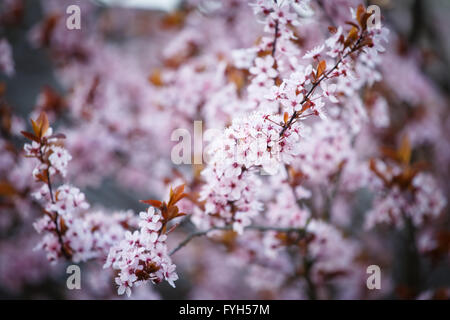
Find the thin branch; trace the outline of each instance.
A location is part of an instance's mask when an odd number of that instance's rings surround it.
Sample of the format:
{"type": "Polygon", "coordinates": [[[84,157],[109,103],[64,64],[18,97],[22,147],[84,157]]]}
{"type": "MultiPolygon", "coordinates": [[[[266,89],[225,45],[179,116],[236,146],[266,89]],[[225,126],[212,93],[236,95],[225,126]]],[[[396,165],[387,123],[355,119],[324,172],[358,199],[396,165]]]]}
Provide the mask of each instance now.
{"type": "Polygon", "coordinates": [[[174,248],[169,254],[171,256],[174,254],[189,243],[192,240],[197,237],[205,236],[206,235],[210,232],[214,230],[225,230],[223,229],[216,228],[212,228],[205,231],[200,231],[192,233],[189,235],[174,248]]]}
{"type": "MultiPolygon", "coordinates": [[[[276,47],[278,36],[279,27],[279,23],[278,19],[276,20],[275,21],[275,28],[274,39],[273,43],[272,50],[271,54],[274,59],[275,57],[276,47]]],[[[278,5],[277,0],[274,0],[275,5],[278,5]]]]}
{"type": "MultiPolygon", "coordinates": [[[[51,201],[54,205],[55,202],[52,189],[52,185],[50,179],[49,168],[50,170],[50,163],[46,171],[47,181],[47,186],[48,186],[51,199],[51,201]]],[[[40,159],[41,163],[45,163],[42,150],[43,146],[42,142],[41,141],[39,149],[40,155],[39,161],[40,159]]]]}
{"type": "Polygon", "coordinates": [[[310,300],[317,300],[317,296],[316,287],[314,283],[311,278],[311,269],[314,263],[306,257],[305,257],[303,261],[305,272],[304,276],[307,284],[307,293],[310,300]]]}
{"type": "MultiPolygon", "coordinates": [[[[207,230],[194,232],[190,234],[173,249],[169,254],[170,256],[174,254],[189,243],[189,242],[195,238],[204,236],[211,232],[216,230],[223,231],[232,230],[232,226],[228,226],[220,227],[213,227],[207,230]]],[[[249,230],[268,231],[273,231],[287,233],[294,233],[294,232],[299,234],[299,238],[303,237],[306,233],[306,228],[283,227],[261,226],[255,225],[251,225],[244,228],[249,230]]]]}
{"type": "MultiPolygon", "coordinates": [[[[301,106],[309,100],[309,98],[312,94],[318,85],[321,83],[323,79],[328,78],[329,75],[335,70],[336,70],[345,58],[356,51],[359,47],[362,37],[362,33],[359,38],[356,42],[352,49],[339,59],[333,68],[332,68],[327,72],[320,77],[312,86],[301,102],[300,101],[300,106],[301,106]]],[[[292,125],[293,121],[297,118],[298,112],[299,111],[295,111],[287,123],[283,128],[280,133],[280,137],[283,137],[284,134],[287,129],[292,125]]]]}
{"type": "Polygon", "coordinates": [[[271,55],[274,57],[275,55],[277,42],[278,36],[279,22],[277,19],[275,22],[275,32],[273,44],[272,51],[271,55]]]}

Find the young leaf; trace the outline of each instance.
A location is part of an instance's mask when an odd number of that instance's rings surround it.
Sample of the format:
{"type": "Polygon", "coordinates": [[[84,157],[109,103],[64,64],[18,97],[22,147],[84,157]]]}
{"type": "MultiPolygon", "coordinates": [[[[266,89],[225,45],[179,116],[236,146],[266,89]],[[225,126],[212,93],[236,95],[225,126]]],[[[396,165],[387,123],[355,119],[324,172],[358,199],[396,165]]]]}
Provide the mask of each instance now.
{"type": "Polygon", "coordinates": [[[48,180],[47,175],[46,175],[39,173],[34,177],[40,181],[45,182],[43,183],[48,183],[48,180]]]}
{"type": "Polygon", "coordinates": [[[352,26],[353,27],[354,27],[358,30],[360,29],[359,25],[352,21],[346,21],[345,23],[352,26]]]}
{"type": "Polygon", "coordinates": [[[40,138],[40,127],[38,123],[37,123],[32,119],[30,119],[31,121],[33,131],[35,135],[39,138],[40,138]]]}
{"type": "Polygon", "coordinates": [[[367,22],[369,18],[374,12],[369,12],[371,13],[365,12],[364,13],[361,18],[360,23],[362,29],[365,30],[367,29],[367,22]]]}
{"type": "Polygon", "coordinates": [[[171,187],[170,193],[170,197],[168,205],[168,207],[170,207],[176,204],[178,201],[187,196],[187,194],[183,193],[185,185],[184,184],[177,187],[176,187],[173,191],[171,187]]]}
{"type": "Polygon", "coordinates": [[[289,116],[288,112],[285,112],[284,114],[284,118],[283,119],[285,124],[287,124],[288,120],[289,120],[289,116]]]}
{"type": "Polygon", "coordinates": [[[150,83],[157,87],[160,87],[164,85],[163,79],[162,78],[162,74],[160,69],[155,69],[149,77],[148,79],[150,83]]]}
{"type": "Polygon", "coordinates": [[[337,28],[333,26],[329,26],[328,29],[330,33],[335,34],[337,33],[337,28]]]}
{"type": "Polygon", "coordinates": [[[60,216],[59,217],[60,231],[63,236],[66,232],[67,232],[68,228],[66,224],[64,219],[60,216]]]}
{"type": "Polygon", "coordinates": [[[317,68],[316,79],[319,79],[321,75],[325,72],[326,68],[326,62],[327,61],[324,60],[320,61],[317,68]]]}
{"type": "Polygon", "coordinates": [[[166,223],[167,222],[173,219],[177,216],[179,210],[177,206],[172,206],[168,208],[167,215],[167,219],[166,223]]]}
{"type": "Polygon", "coordinates": [[[162,202],[157,200],[153,200],[149,199],[150,200],[140,200],[141,203],[144,203],[157,208],[161,207],[162,203],[162,202]]]}
{"type": "Polygon", "coordinates": [[[403,164],[408,164],[410,163],[411,155],[411,147],[410,142],[407,136],[405,135],[402,140],[400,148],[398,151],[399,159],[403,164]]]}
{"type": "Polygon", "coordinates": [[[352,28],[349,33],[344,43],[345,47],[348,47],[354,43],[358,37],[358,29],[356,27],[352,27],[352,28]]]}
{"type": "Polygon", "coordinates": [[[366,11],[365,7],[361,4],[360,4],[357,9],[356,14],[356,16],[357,20],[361,27],[362,27],[362,21],[364,13],[366,13],[366,11]]]}
{"type": "Polygon", "coordinates": [[[174,189],[174,193],[176,194],[180,194],[183,193],[185,185],[183,184],[179,186],[178,186],[174,189]]]}
{"type": "Polygon", "coordinates": [[[301,111],[299,112],[301,113],[305,111],[311,107],[311,103],[309,99],[303,104],[301,111]]]}
{"type": "Polygon", "coordinates": [[[37,137],[33,134],[25,131],[21,131],[21,134],[26,137],[26,138],[36,142],[39,143],[40,141],[38,137],[37,137]]]}
{"type": "Polygon", "coordinates": [[[16,192],[15,188],[8,182],[6,181],[0,181],[0,195],[5,196],[10,196],[15,194],[16,192]]]}
{"type": "Polygon", "coordinates": [[[38,118],[37,121],[40,127],[39,126],[40,132],[40,138],[42,138],[45,134],[49,128],[49,121],[47,116],[45,112],[41,112],[41,113],[38,118]]]}

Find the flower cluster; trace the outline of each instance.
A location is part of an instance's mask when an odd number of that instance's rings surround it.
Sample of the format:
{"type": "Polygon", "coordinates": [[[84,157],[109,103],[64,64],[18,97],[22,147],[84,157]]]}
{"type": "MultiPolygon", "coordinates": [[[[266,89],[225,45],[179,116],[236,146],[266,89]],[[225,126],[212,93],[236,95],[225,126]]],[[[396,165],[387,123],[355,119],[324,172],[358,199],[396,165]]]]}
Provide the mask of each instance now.
{"type": "Polygon", "coordinates": [[[159,283],[164,280],[168,281],[175,288],[174,282],[179,278],[175,271],[176,267],[172,262],[166,244],[167,234],[173,230],[177,225],[172,226],[168,231],[167,229],[169,222],[186,214],[179,211],[176,203],[188,195],[184,191],[184,184],[174,189],[170,189],[170,197],[168,203],[155,200],[143,200],[141,202],[151,205],[146,212],[141,212],[139,224],[140,229],[132,233],[127,231],[124,239],[110,249],[104,268],[111,267],[119,272],[118,276],[115,280],[119,286],[118,291],[119,295],[125,293],[130,296],[133,285],[138,286],[146,282],[159,283]]]}
{"type": "Polygon", "coordinates": [[[36,180],[42,183],[41,188],[32,194],[33,198],[42,204],[45,214],[33,224],[38,233],[43,233],[43,238],[37,247],[45,250],[50,261],[55,262],[62,256],[75,262],[86,261],[93,258],[103,258],[111,246],[117,242],[124,233],[125,227],[135,224],[129,213],[109,216],[101,212],[85,215],[86,211],[90,206],[82,192],[77,188],[64,183],[54,190],[52,182],[58,175],[65,177],[68,163],[71,157],[67,150],[63,148],[61,140],[64,136],[60,134],[53,136],[46,114],[42,113],[36,121],[32,120],[33,133],[23,132],[24,136],[32,140],[32,144],[26,144],[24,148],[27,157],[35,158],[38,160],[32,174],[36,180]]]}
{"type": "Polygon", "coordinates": [[[258,200],[258,189],[261,184],[259,173],[273,175],[283,168],[281,163],[289,163],[293,157],[299,152],[300,127],[290,130],[289,134],[280,139],[280,131],[276,124],[268,120],[268,113],[262,112],[255,112],[243,119],[236,119],[231,126],[226,129],[222,135],[213,141],[208,150],[209,160],[209,165],[202,173],[206,183],[200,195],[199,201],[205,201],[202,218],[194,220],[203,226],[208,220],[208,215],[214,220],[219,217],[223,226],[232,222],[234,230],[242,233],[244,228],[250,224],[251,220],[262,208],[261,204],[258,200]]]}
{"type": "Polygon", "coordinates": [[[400,151],[399,156],[403,157],[403,163],[393,163],[390,161],[384,162],[380,160],[373,160],[370,164],[371,169],[375,177],[371,184],[376,191],[376,196],[372,210],[368,214],[366,224],[367,228],[371,228],[377,224],[389,224],[398,227],[403,227],[407,221],[411,221],[414,226],[418,227],[425,224],[429,221],[438,218],[447,204],[447,202],[443,194],[433,176],[428,173],[420,172],[420,165],[409,165],[408,160],[410,150],[404,149],[400,151]]]}
{"type": "Polygon", "coordinates": [[[331,278],[351,272],[355,258],[358,252],[355,247],[355,243],[350,240],[345,239],[341,233],[331,225],[321,221],[314,220],[308,225],[308,229],[313,235],[311,242],[307,245],[307,259],[314,261],[311,272],[313,281],[319,285],[324,283],[331,278]]]}
{"type": "MultiPolygon", "coordinates": [[[[209,165],[203,172],[206,182],[199,199],[205,202],[200,218],[195,220],[198,225],[214,225],[219,218],[221,225],[233,223],[234,229],[242,234],[244,227],[250,225],[251,220],[262,208],[258,200],[258,194],[251,190],[261,184],[255,176],[253,168],[261,168],[265,174],[275,174],[284,166],[290,164],[295,157],[299,156],[305,174],[315,176],[307,167],[306,157],[315,157],[311,149],[306,146],[302,148],[301,137],[309,130],[301,123],[311,116],[319,116],[326,120],[324,99],[333,104],[338,103],[337,92],[342,86],[338,79],[354,79],[362,67],[352,55],[356,55],[363,61],[369,60],[369,54],[376,56],[385,49],[381,46],[384,32],[367,30],[367,17],[360,7],[355,14],[359,25],[355,24],[346,37],[341,28],[333,30],[334,35],[324,42],[329,50],[326,54],[335,60],[332,67],[327,67],[327,61],[320,58],[325,45],[318,46],[303,56],[305,60],[316,61],[305,65],[291,62],[293,70],[282,74],[286,77],[276,86],[273,79],[279,75],[275,67],[275,49],[269,54],[264,54],[269,47],[274,49],[277,39],[292,39],[291,31],[285,27],[292,21],[287,4],[279,6],[274,2],[260,1],[254,4],[254,10],[256,14],[262,13],[268,16],[267,26],[273,26],[274,36],[271,41],[262,39],[263,47],[258,47],[255,51],[263,57],[255,57],[253,66],[249,67],[249,71],[254,77],[248,88],[249,99],[252,99],[254,81],[263,82],[272,78],[272,84],[260,86],[257,96],[266,98],[260,100],[258,111],[233,121],[232,125],[224,130],[223,134],[212,143],[209,165]],[[208,215],[216,222],[208,221],[208,215]],[[315,92],[320,87],[321,93],[315,92]],[[303,148],[303,154],[298,156],[303,148]]],[[[317,176],[317,180],[327,176],[346,159],[345,152],[351,147],[344,127],[336,130],[345,131],[339,138],[336,132],[325,132],[330,136],[322,138],[330,144],[337,140],[336,148],[338,152],[323,149],[314,142],[310,144],[324,155],[316,153],[316,157],[324,157],[323,161],[310,160],[316,171],[321,170],[321,161],[327,173],[317,176]]],[[[319,130],[313,138],[321,139],[319,130]]],[[[377,61],[372,61],[369,65],[373,69],[377,61]]],[[[323,131],[330,131],[326,126],[323,131]]]]}
{"type": "Polygon", "coordinates": [[[297,171],[303,173],[305,179],[317,184],[327,181],[342,168],[342,167],[353,155],[353,151],[351,147],[351,136],[347,128],[341,122],[330,120],[315,123],[312,127],[310,135],[305,139],[298,157],[292,166],[297,171]]]}
{"type": "Polygon", "coordinates": [[[114,279],[119,287],[118,292],[119,295],[126,293],[130,297],[132,286],[138,286],[148,281],[156,284],[166,279],[174,288],[175,286],[174,281],[179,278],[175,271],[176,267],[172,262],[169,256],[166,243],[167,235],[162,233],[162,218],[161,214],[157,213],[153,207],[149,207],[148,211],[140,213],[139,230],[132,233],[127,231],[123,240],[117,245],[111,248],[106,262],[104,268],[112,267],[114,269],[119,271],[118,276],[114,279]]]}
{"type": "Polygon", "coordinates": [[[146,212],[141,212],[139,222],[134,219],[131,212],[112,215],[106,215],[102,212],[85,213],[89,206],[84,195],[78,188],[64,184],[58,187],[53,193],[51,180],[57,174],[65,176],[70,155],[62,146],[60,140],[64,135],[53,135],[46,114],[42,113],[36,121],[32,120],[33,133],[23,132],[24,136],[33,140],[31,144],[25,144],[26,156],[38,159],[38,163],[33,172],[35,179],[43,183],[41,188],[32,195],[38,201],[43,202],[45,215],[37,220],[34,224],[35,229],[40,233],[44,233],[44,237],[37,247],[46,251],[49,261],[56,262],[58,258],[62,256],[75,262],[85,261],[96,258],[104,259],[108,255],[104,268],[111,267],[120,271],[116,280],[119,295],[125,292],[130,296],[133,283],[137,284],[150,280],[154,283],[158,283],[165,279],[174,287],[174,282],[178,277],[175,271],[175,265],[171,262],[165,242],[167,237],[165,233],[168,222],[183,215],[175,204],[185,196],[183,192],[184,187],[180,187],[171,192],[170,199],[168,204],[153,200],[143,201],[159,208],[161,213],[156,213],[154,208],[150,207],[146,212]],[[127,229],[136,228],[138,223],[140,229],[132,232],[127,229]]]}

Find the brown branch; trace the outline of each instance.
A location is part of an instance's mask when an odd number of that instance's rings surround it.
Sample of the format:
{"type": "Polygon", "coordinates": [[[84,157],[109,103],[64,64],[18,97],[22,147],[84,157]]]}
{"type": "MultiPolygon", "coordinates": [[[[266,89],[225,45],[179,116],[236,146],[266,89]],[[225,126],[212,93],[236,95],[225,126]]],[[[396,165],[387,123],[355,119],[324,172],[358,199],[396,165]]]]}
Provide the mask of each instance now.
{"type": "MultiPolygon", "coordinates": [[[[50,177],[49,170],[51,165],[49,163],[46,171],[47,181],[47,186],[48,186],[51,199],[51,201],[54,205],[55,201],[53,195],[52,186],[50,181],[50,177]]],[[[41,141],[39,149],[40,157],[40,159],[39,157],[40,162],[44,164],[45,162],[42,149],[44,145],[41,141]]]]}
{"type": "MultiPolygon", "coordinates": [[[[61,251],[64,256],[67,260],[71,260],[71,255],[66,251],[63,240],[61,231],[59,228],[58,221],[59,216],[58,212],[54,212],[53,222],[55,223],[55,233],[56,233],[61,247],[61,251]]],[[[51,180],[49,170],[52,164],[48,163],[47,166],[46,174],[47,178],[47,185],[49,189],[50,196],[52,204],[55,204],[55,199],[53,194],[51,180]]],[[[40,159],[41,163],[47,163],[45,162],[42,149],[44,145],[41,141],[39,149],[40,155],[39,161],[40,159]]]]}
{"type": "Polygon", "coordinates": [[[314,263],[309,259],[306,256],[303,261],[304,268],[305,272],[304,275],[307,285],[307,293],[310,300],[317,300],[317,292],[316,287],[314,283],[311,278],[311,269],[314,263]]]}
{"type": "MultiPolygon", "coordinates": [[[[313,85],[300,103],[301,106],[309,100],[309,98],[312,94],[316,88],[322,81],[323,79],[328,78],[329,75],[335,70],[336,70],[345,58],[356,51],[356,50],[360,49],[359,45],[362,39],[363,35],[362,33],[360,36],[353,47],[352,47],[350,51],[340,58],[332,68],[321,76],[313,85]]],[[[284,134],[287,129],[291,126],[293,122],[297,117],[299,112],[295,111],[292,115],[289,120],[284,126],[280,133],[280,137],[283,137],[284,134]]]]}
{"type": "MultiPolygon", "coordinates": [[[[169,254],[170,256],[174,254],[189,243],[189,242],[195,238],[207,235],[209,232],[217,230],[227,231],[232,230],[232,226],[228,225],[223,227],[213,227],[207,230],[194,232],[190,234],[173,249],[169,254]]],[[[264,232],[265,231],[273,231],[287,233],[298,233],[300,240],[306,233],[306,228],[281,227],[261,226],[251,225],[244,228],[250,230],[256,230],[264,232]]]]}
{"type": "MultiPolygon", "coordinates": [[[[275,28],[274,39],[272,49],[271,55],[275,58],[276,47],[278,36],[279,27],[279,23],[278,19],[276,20],[275,21],[275,28]]],[[[275,5],[278,5],[277,0],[274,0],[275,5]]]]}
{"type": "Polygon", "coordinates": [[[276,48],[278,36],[279,25],[279,21],[277,19],[275,22],[275,32],[273,44],[272,51],[271,55],[274,57],[275,57],[276,48]]]}

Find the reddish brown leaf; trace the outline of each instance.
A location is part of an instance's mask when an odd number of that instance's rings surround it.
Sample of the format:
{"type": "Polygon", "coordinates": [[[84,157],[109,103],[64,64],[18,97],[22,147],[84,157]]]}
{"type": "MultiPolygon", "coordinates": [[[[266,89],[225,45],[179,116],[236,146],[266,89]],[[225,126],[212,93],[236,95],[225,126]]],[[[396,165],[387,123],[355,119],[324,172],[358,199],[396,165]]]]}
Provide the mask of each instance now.
{"type": "Polygon", "coordinates": [[[40,130],[38,122],[37,124],[33,119],[29,119],[31,120],[32,127],[34,134],[38,137],[40,137],[40,130]]]}
{"type": "Polygon", "coordinates": [[[324,73],[326,69],[326,62],[327,61],[324,60],[320,61],[317,68],[316,79],[319,79],[320,78],[323,73],[324,75],[324,73]]]}
{"type": "Polygon", "coordinates": [[[162,23],[163,28],[176,28],[181,27],[184,23],[186,15],[187,14],[183,11],[179,10],[172,12],[168,14],[163,18],[162,23]]]}
{"type": "Polygon", "coordinates": [[[176,218],[180,217],[185,216],[188,214],[186,213],[180,212],[174,217],[176,218]]]}
{"type": "Polygon", "coordinates": [[[367,29],[367,22],[369,18],[374,12],[369,12],[371,13],[365,12],[364,13],[361,17],[360,21],[359,22],[361,26],[362,29],[365,30],[367,29]]]}
{"type": "Polygon", "coordinates": [[[6,181],[0,181],[0,195],[5,196],[10,196],[15,194],[16,192],[15,188],[8,182],[6,181]]]}
{"type": "Polygon", "coordinates": [[[60,231],[62,235],[64,235],[68,229],[67,225],[66,224],[64,219],[60,216],[59,221],[60,227],[60,231]]]}
{"type": "Polygon", "coordinates": [[[173,199],[172,205],[174,205],[179,201],[184,198],[188,196],[187,195],[186,193],[181,193],[183,194],[176,195],[173,199]]]}
{"type": "Polygon", "coordinates": [[[402,163],[404,164],[408,164],[410,163],[411,155],[411,147],[410,142],[407,136],[405,135],[402,140],[400,148],[398,151],[399,158],[402,163]]]}
{"type": "Polygon", "coordinates": [[[36,142],[39,143],[40,141],[38,137],[37,137],[33,134],[25,131],[21,131],[22,135],[26,137],[26,138],[36,142]]]}
{"type": "Polygon", "coordinates": [[[39,126],[39,130],[40,134],[39,137],[42,138],[45,134],[47,131],[49,127],[49,121],[47,116],[45,112],[41,112],[37,120],[37,122],[39,126]]]}
{"type": "Polygon", "coordinates": [[[356,18],[359,24],[362,26],[362,23],[363,17],[366,12],[366,11],[365,7],[361,4],[360,4],[357,9],[356,14],[356,18]]]}
{"type": "Polygon", "coordinates": [[[159,87],[164,85],[162,78],[161,70],[159,69],[155,69],[149,77],[148,79],[150,83],[154,85],[155,86],[159,87]]]}
{"type": "Polygon", "coordinates": [[[178,186],[174,189],[174,194],[179,194],[183,193],[185,186],[183,183],[182,185],[178,186]]]}
{"type": "Polygon", "coordinates": [[[40,181],[45,182],[43,183],[48,183],[48,179],[47,176],[40,173],[39,173],[34,176],[40,181]]]}
{"type": "Polygon", "coordinates": [[[153,200],[149,199],[150,200],[140,200],[141,203],[149,204],[150,205],[157,208],[160,208],[162,204],[162,202],[157,200],[153,200]]]}
{"type": "Polygon", "coordinates": [[[311,107],[311,103],[309,99],[303,104],[301,111],[299,112],[301,113],[305,111],[311,107]]]}
{"type": "Polygon", "coordinates": [[[350,31],[344,43],[345,47],[349,47],[350,46],[357,40],[358,36],[358,29],[355,27],[353,27],[350,31]]]}
{"type": "Polygon", "coordinates": [[[358,30],[360,29],[359,25],[352,21],[346,21],[345,23],[349,25],[350,25],[358,30]]]}
{"type": "Polygon", "coordinates": [[[335,34],[337,32],[337,28],[333,26],[329,26],[328,29],[330,33],[335,34]]]}
{"type": "Polygon", "coordinates": [[[399,160],[399,158],[396,150],[389,147],[380,146],[380,150],[383,155],[383,156],[398,162],[399,160]]]}
{"type": "Polygon", "coordinates": [[[168,208],[167,215],[167,219],[166,223],[167,222],[173,219],[177,216],[178,212],[178,207],[176,206],[172,206],[168,208]]]}
{"type": "Polygon", "coordinates": [[[168,207],[170,207],[174,205],[180,200],[186,196],[188,195],[183,193],[185,185],[184,184],[179,186],[178,186],[174,189],[171,188],[170,193],[170,197],[168,205],[168,207]]]}

